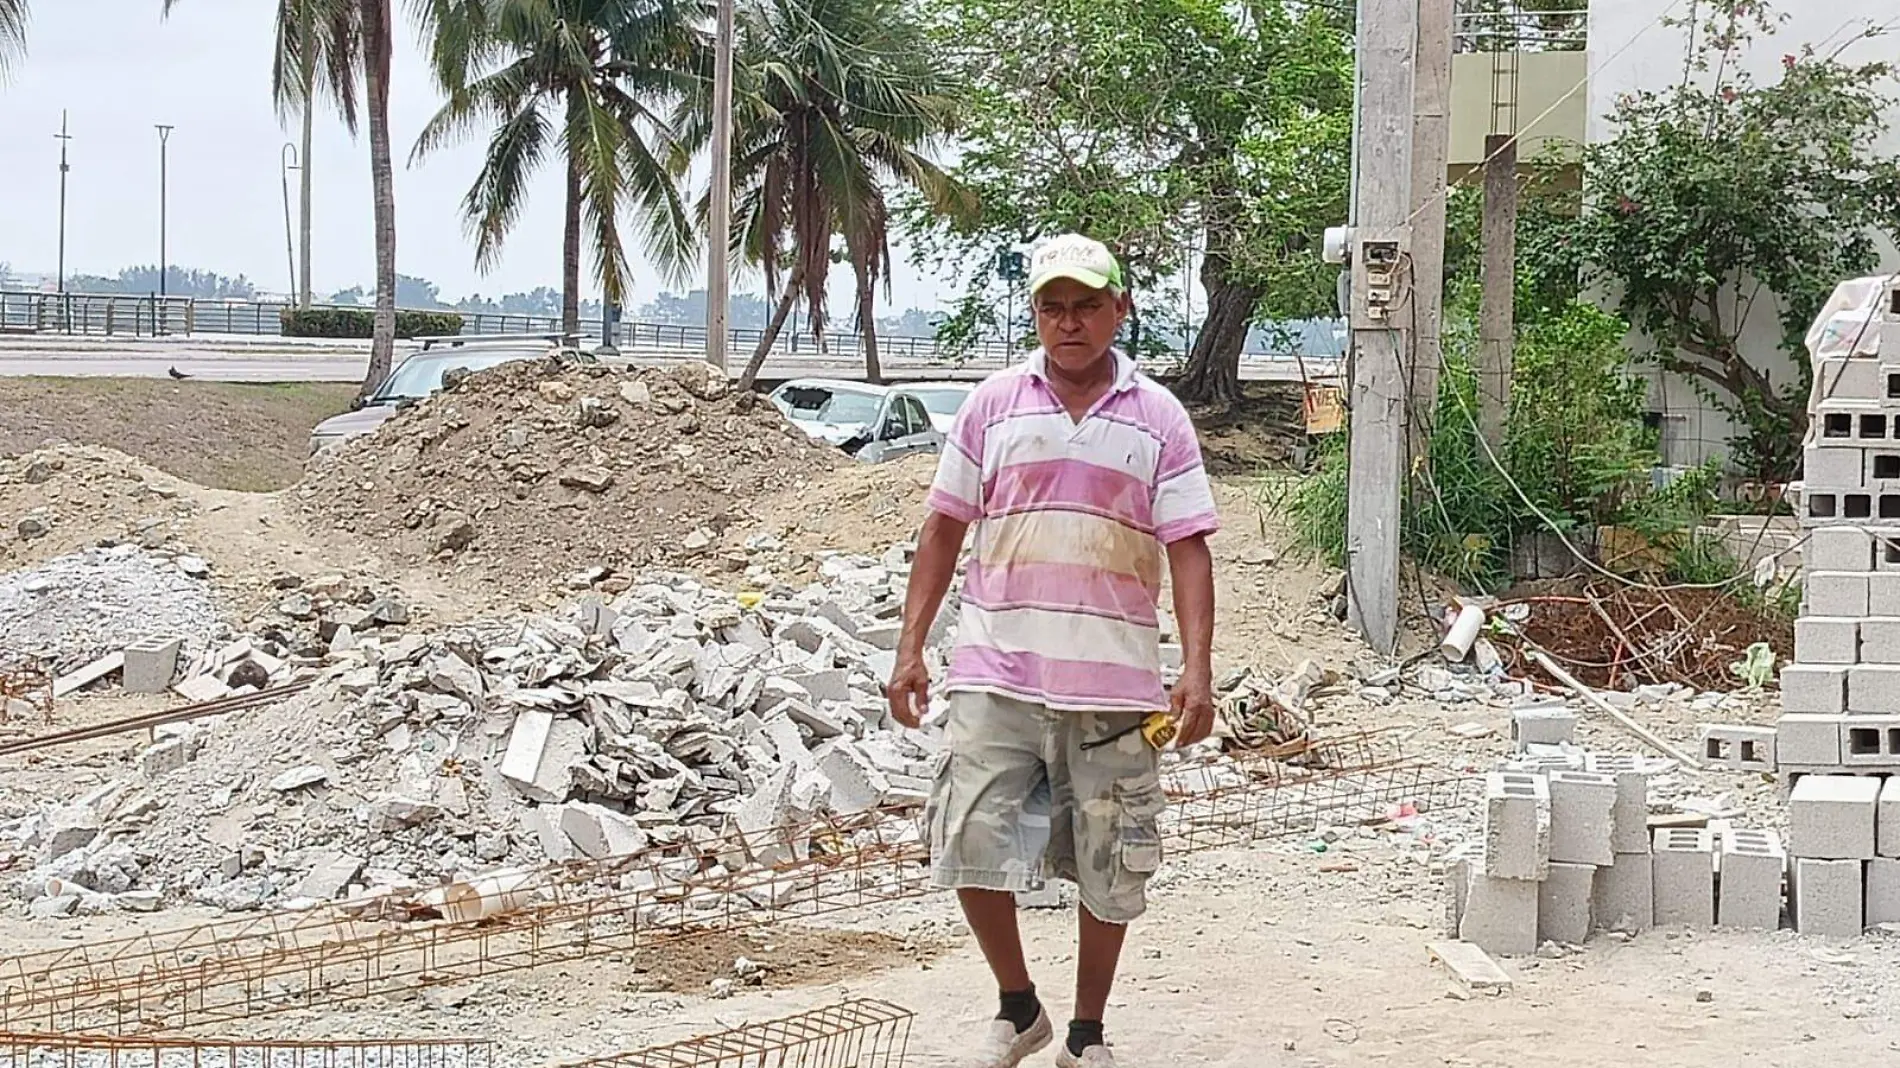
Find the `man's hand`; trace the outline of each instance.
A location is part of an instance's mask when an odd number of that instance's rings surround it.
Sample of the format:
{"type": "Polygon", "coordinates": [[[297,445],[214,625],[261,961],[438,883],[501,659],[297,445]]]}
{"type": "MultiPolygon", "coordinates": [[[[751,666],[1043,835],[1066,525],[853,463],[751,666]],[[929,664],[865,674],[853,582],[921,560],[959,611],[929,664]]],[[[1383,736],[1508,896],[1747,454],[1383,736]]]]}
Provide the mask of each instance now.
{"type": "Polygon", "coordinates": [[[923,712],[928,708],[929,675],[920,655],[903,655],[898,659],[886,691],[892,717],[903,726],[913,729],[919,728],[923,712]]]}
{"type": "Polygon", "coordinates": [[[1210,736],[1214,723],[1214,709],[1210,677],[1198,672],[1186,672],[1171,691],[1171,712],[1177,727],[1176,746],[1185,748],[1210,736]]]}

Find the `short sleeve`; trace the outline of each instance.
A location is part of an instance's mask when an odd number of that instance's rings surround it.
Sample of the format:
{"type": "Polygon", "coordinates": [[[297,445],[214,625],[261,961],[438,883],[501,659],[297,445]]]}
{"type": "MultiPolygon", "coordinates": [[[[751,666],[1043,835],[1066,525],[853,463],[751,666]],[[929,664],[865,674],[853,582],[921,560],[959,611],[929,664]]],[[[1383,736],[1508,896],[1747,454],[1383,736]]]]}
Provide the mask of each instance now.
{"type": "Polygon", "coordinates": [[[1195,430],[1187,413],[1176,404],[1172,416],[1166,423],[1156,478],[1153,510],[1157,539],[1165,545],[1193,537],[1215,533],[1219,528],[1219,520],[1195,430]]]}
{"type": "Polygon", "coordinates": [[[977,396],[973,395],[961,406],[942,448],[936,475],[926,499],[927,509],[964,523],[973,522],[982,516],[982,460],[987,420],[977,396]]]}

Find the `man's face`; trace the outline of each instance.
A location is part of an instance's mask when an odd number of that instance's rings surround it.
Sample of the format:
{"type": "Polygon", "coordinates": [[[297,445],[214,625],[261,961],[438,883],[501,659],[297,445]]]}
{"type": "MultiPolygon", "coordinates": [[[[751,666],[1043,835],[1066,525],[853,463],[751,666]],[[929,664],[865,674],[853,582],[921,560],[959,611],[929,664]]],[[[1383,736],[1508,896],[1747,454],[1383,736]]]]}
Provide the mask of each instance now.
{"type": "Polygon", "coordinates": [[[1109,351],[1129,309],[1129,299],[1125,293],[1118,295],[1106,290],[1092,289],[1072,279],[1058,278],[1048,282],[1034,297],[1037,334],[1049,360],[1060,370],[1072,375],[1085,373],[1109,351]]]}

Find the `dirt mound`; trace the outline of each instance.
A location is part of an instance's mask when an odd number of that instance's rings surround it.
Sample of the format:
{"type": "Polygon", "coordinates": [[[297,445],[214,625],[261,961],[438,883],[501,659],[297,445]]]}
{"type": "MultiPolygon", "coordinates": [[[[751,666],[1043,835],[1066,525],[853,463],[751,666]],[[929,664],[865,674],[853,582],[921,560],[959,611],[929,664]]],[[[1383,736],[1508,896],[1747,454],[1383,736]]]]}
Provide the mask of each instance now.
{"type": "Polygon", "coordinates": [[[197,510],[189,494],[194,487],[120,452],[100,447],[62,445],[35,450],[15,457],[0,458],[0,569],[12,569],[33,564],[104,542],[131,541],[153,548],[170,542],[179,524],[197,510]]]}
{"type": "Polygon", "coordinates": [[[924,501],[939,462],[936,455],[918,455],[873,465],[850,462],[796,490],[772,494],[756,502],[750,510],[753,521],[740,542],[750,541],[756,551],[761,534],[781,541],[786,552],[766,560],[779,578],[808,578],[816,566],[814,554],[836,552],[876,555],[892,544],[909,541],[916,535],[925,517],[924,501]]]}
{"type": "Polygon", "coordinates": [[[297,491],[305,511],[322,523],[374,539],[396,559],[434,559],[461,569],[478,567],[487,578],[539,584],[599,567],[623,575],[656,563],[705,570],[722,566],[717,554],[726,527],[746,517],[748,503],[766,494],[795,491],[847,461],[839,452],[809,439],[756,394],[731,391],[725,377],[704,364],[625,370],[523,362],[476,373],[398,415],[376,431],[319,457],[297,491]]]}

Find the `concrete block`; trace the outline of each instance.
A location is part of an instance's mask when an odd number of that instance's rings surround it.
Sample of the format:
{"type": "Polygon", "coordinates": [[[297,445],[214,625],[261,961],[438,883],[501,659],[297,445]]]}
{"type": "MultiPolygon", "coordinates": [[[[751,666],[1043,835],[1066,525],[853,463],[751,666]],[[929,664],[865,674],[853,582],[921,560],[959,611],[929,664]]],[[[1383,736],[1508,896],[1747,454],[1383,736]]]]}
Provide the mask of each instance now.
{"type": "Polygon", "coordinates": [[[122,687],[126,693],[163,694],[170,688],[178,667],[179,654],[182,644],[179,638],[151,637],[131,643],[124,650],[124,665],[122,671],[122,687]]]}
{"type": "Polygon", "coordinates": [[[597,804],[582,802],[573,802],[558,806],[558,827],[584,856],[596,859],[631,854],[645,848],[648,843],[648,833],[626,815],[597,804]]]}
{"type": "Polygon", "coordinates": [[[1789,853],[1797,858],[1865,860],[1875,856],[1875,825],[1878,798],[1884,783],[1879,777],[1839,775],[1806,775],[1795,783],[1789,798],[1789,853]]]}
{"type": "Polygon", "coordinates": [[[365,863],[363,858],[340,853],[320,855],[291,896],[321,901],[335,900],[362,871],[365,863]]]}
{"type": "Polygon", "coordinates": [[[1867,926],[1883,923],[1900,923],[1900,859],[1878,857],[1867,862],[1865,877],[1865,892],[1863,914],[1863,923],[1867,926]]]}
{"type": "Polygon", "coordinates": [[[1836,618],[1821,616],[1807,616],[1797,619],[1795,627],[1795,661],[1801,664],[1826,665],[1852,665],[1860,662],[1860,621],[1856,618],[1836,618]]]}
{"type": "Polygon", "coordinates": [[[1648,820],[1647,794],[1649,778],[1664,767],[1659,763],[1633,754],[1592,754],[1586,761],[1586,771],[1613,776],[1616,782],[1617,796],[1612,815],[1612,849],[1614,853],[1647,853],[1650,847],[1648,820]]]}
{"type": "Polygon", "coordinates": [[[1837,666],[1790,664],[1781,671],[1782,706],[1783,712],[1818,715],[1838,715],[1846,709],[1847,667],[1837,666]]]}
{"type": "Polygon", "coordinates": [[[1482,874],[1482,864],[1471,864],[1467,869],[1469,874],[1464,911],[1460,924],[1459,937],[1478,946],[1488,953],[1501,956],[1519,956],[1532,954],[1537,948],[1539,883],[1530,880],[1497,878],[1482,874]]]}
{"type": "MultiPolygon", "coordinates": [[[[1858,485],[1863,476],[1863,449],[1853,446],[1831,445],[1811,445],[1805,449],[1804,479],[1808,485],[1833,487],[1858,485]]],[[[1826,568],[1832,570],[1856,570],[1851,565],[1826,568]]],[[[1810,541],[1809,552],[1813,551],[1820,539],[1810,541]]],[[[1810,563],[1811,567],[1820,568],[1819,563],[1810,563]]]]}
{"type": "Polygon", "coordinates": [[[1751,929],[1776,930],[1780,923],[1782,878],[1786,867],[1786,854],[1778,835],[1770,831],[1747,829],[1732,829],[1722,837],[1719,859],[1719,885],[1717,922],[1720,926],[1751,929]]]}
{"type": "Polygon", "coordinates": [[[1538,885],[1537,918],[1537,939],[1540,944],[1546,940],[1579,945],[1587,940],[1592,929],[1592,899],[1596,869],[1593,865],[1562,862],[1552,860],[1546,879],[1538,885]]]}
{"type": "Polygon", "coordinates": [[[1869,576],[1869,614],[1874,617],[1900,617],[1900,571],[1880,571],[1869,576]]]}
{"type": "Polygon", "coordinates": [[[516,715],[500,770],[502,776],[526,798],[543,803],[558,803],[566,800],[573,788],[573,769],[584,761],[588,727],[577,720],[536,709],[526,709],[516,715]]]}
{"type": "Polygon", "coordinates": [[[1863,617],[1868,615],[1869,597],[1868,573],[1864,572],[1835,572],[1809,571],[1805,580],[1805,592],[1812,615],[1831,617],[1863,617]]]}
{"type": "Polygon", "coordinates": [[[1877,799],[1876,832],[1876,854],[1881,857],[1900,858],[1900,776],[1890,776],[1885,779],[1877,799]]]}
{"type": "Polygon", "coordinates": [[[1858,860],[1797,857],[1791,862],[1789,899],[1791,916],[1796,930],[1805,935],[1847,938],[1859,937],[1863,930],[1863,877],[1862,862],[1858,860]]]}
{"type": "Polygon", "coordinates": [[[1658,926],[1675,925],[1703,929],[1712,928],[1715,918],[1715,864],[1713,836],[1709,830],[1697,828],[1667,828],[1654,831],[1652,870],[1653,892],[1653,919],[1658,926]]]}
{"type": "Polygon", "coordinates": [[[1847,669],[1846,710],[1849,714],[1900,714],[1900,666],[1892,665],[1862,664],[1847,669]]]}
{"type": "Polygon", "coordinates": [[[1529,745],[1562,746],[1573,742],[1578,715],[1568,707],[1535,707],[1515,710],[1512,715],[1511,737],[1519,753],[1524,753],[1529,745]]]}
{"type": "Polygon", "coordinates": [[[1885,767],[1900,763],[1900,715],[1850,715],[1843,718],[1841,726],[1841,762],[1844,767],[1885,767]]]}
{"type": "Polygon", "coordinates": [[[1617,798],[1617,781],[1612,775],[1564,771],[1549,773],[1548,786],[1551,802],[1550,860],[1554,862],[1597,866],[1613,863],[1613,816],[1617,798]]]}
{"type": "Polygon", "coordinates": [[[1551,820],[1551,799],[1547,781],[1540,775],[1512,772],[1491,772],[1486,775],[1485,875],[1501,879],[1539,880],[1545,876],[1550,858],[1551,820]]]}
{"type": "Polygon", "coordinates": [[[1600,928],[1634,933],[1650,928],[1653,924],[1654,888],[1652,855],[1645,853],[1618,853],[1613,865],[1596,868],[1592,902],[1594,922],[1600,928]]]}
{"type": "Polygon", "coordinates": [[[1778,766],[1834,767],[1841,763],[1841,728],[1848,717],[1839,714],[1829,715],[1789,714],[1778,718],[1776,728],[1776,758],[1778,766]]]}
{"type": "Polygon", "coordinates": [[[1878,665],[1900,665],[1900,618],[1871,616],[1861,622],[1859,627],[1860,637],[1859,663],[1878,665]]]}
{"type": "Polygon", "coordinates": [[[1772,773],[1776,766],[1776,746],[1777,732],[1775,728],[1720,724],[1712,724],[1701,727],[1700,746],[1705,762],[1738,771],[1772,773]]]}

